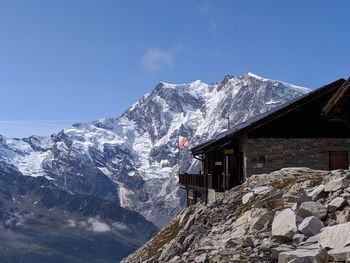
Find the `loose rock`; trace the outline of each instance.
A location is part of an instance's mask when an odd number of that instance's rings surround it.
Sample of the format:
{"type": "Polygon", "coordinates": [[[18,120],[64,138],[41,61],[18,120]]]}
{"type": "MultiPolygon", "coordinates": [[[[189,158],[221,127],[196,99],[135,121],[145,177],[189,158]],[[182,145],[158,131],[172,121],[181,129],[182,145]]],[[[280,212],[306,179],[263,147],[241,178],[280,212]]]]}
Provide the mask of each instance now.
{"type": "Polygon", "coordinates": [[[309,195],[312,199],[313,200],[315,201],[324,190],[325,189],[325,185],[321,184],[322,185],[317,186],[313,191],[308,194],[308,197],[309,195]]]}
{"type": "Polygon", "coordinates": [[[340,189],[344,189],[350,186],[350,180],[344,177],[329,181],[325,186],[324,192],[332,192],[336,191],[340,189]]]}
{"type": "Polygon", "coordinates": [[[338,224],[342,224],[346,223],[350,221],[350,207],[348,207],[344,208],[342,211],[338,211],[335,213],[336,219],[336,223],[338,224]]]}
{"type": "Polygon", "coordinates": [[[322,220],[323,219],[325,219],[327,215],[327,210],[325,206],[317,202],[309,201],[301,204],[301,205],[299,208],[297,213],[300,217],[305,218],[313,215],[314,216],[322,220]]]}
{"type": "Polygon", "coordinates": [[[260,186],[262,187],[257,187],[253,189],[254,194],[258,195],[265,194],[269,193],[271,191],[271,187],[267,186],[260,186]]]}
{"type": "Polygon", "coordinates": [[[282,252],[291,251],[294,249],[292,246],[286,245],[280,245],[282,246],[275,247],[271,249],[271,258],[276,260],[280,257],[279,256],[282,252]]]}
{"type": "Polygon", "coordinates": [[[328,251],[329,259],[330,261],[341,262],[345,262],[349,260],[350,260],[350,247],[346,247],[344,248],[336,249],[328,251]]]}
{"type": "Polygon", "coordinates": [[[247,227],[249,230],[249,223],[251,219],[251,211],[246,211],[244,214],[237,219],[232,228],[233,228],[233,232],[232,232],[231,236],[235,238],[239,238],[243,237],[246,233],[247,231],[247,227]]]}
{"type": "Polygon", "coordinates": [[[298,245],[303,242],[306,238],[307,237],[303,234],[298,233],[294,235],[293,238],[293,245],[297,246],[298,245]]]}
{"type": "Polygon", "coordinates": [[[265,211],[267,212],[264,212],[252,219],[252,222],[250,223],[251,227],[251,229],[256,230],[260,230],[271,223],[273,219],[273,214],[272,216],[271,212],[265,211]]]}
{"type": "Polygon", "coordinates": [[[197,263],[206,263],[208,262],[208,258],[206,254],[201,254],[203,255],[200,255],[194,258],[194,261],[197,263]]]}
{"type": "Polygon", "coordinates": [[[346,203],[345,199],[341,197],[336,197],[336,198],[332,200],[328,206],[328,210],[329,212],[333,212],[335,211],[346,203]]]}
{"type": "Polygon", "coordinates": [[[329,227],[325,227],[321,233],[320,238],[320,245],[324,248],[331,248],[336,249],[342,248],[350,244],[350,223],[345,223],[347,224],[341,224],[329,227]]]}
{"type": "Polygon", "coordinates": [[[278,263],[299,262],[307,262],[324,263],[328,262],[328,255],[326,250],[322,249],[315,249],[311,250],[303,249],[296,249],[298,250],[282,252],[279,256],[279,258],[278,263]]]}
{"type": "Polygon", "coordinates": [[[319,233],[320,231],[324,226],[323,222],[316,217],[315,216],[311,216],[304,219],[300,225],[298,226],[298,230],[308,237],[314,236],[315,235],[319,233]]]}
{"type": "Polygon", "coordinates": [[[292,239],[293,235],[298,231],[296,223],[296,216],[293,210],[292,210],[288,208],[282,211],[276,215],[272,223],[272,236],[277,239],[281,240],[292,239]]]}
{"type": "Polygon", "coordinates": [[[250,199],[254,196],[254,193],[252,192],[248,192],[250,193],[246,193],[246,194],[242,196],[242,203],[244,204],[248,203],[250,199]]]}

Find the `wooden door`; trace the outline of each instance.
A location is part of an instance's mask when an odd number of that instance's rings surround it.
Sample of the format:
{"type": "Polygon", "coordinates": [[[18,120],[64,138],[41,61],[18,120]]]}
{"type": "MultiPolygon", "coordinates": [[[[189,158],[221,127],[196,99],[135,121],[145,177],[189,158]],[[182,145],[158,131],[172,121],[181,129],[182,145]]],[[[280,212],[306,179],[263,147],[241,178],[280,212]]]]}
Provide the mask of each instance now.
{"type": "Polygon", "coordinates": [[[220,152],[215,152],[213,156],[212,175],[212,183],[213,189],[221,190],[220,189],[221,184],[220,180],[224,171],[224,157],[222,153],[220,152]]]}
{"type": "Polygon", "coordinates": [[[330,152],[329,153],[329,168],[330,170],[343,169],[349,169],[348,160],[348,152],[346,151],[332,151],[330,152]]]}
{"type": "Polygon", "coordinates": [[[224,184],[225,190],[226,190],[230,189],[235,186],[239,184],[237,161],[237,157],[235,154],[231,154],[229,155],[225,155],[225,169],[224,173],[225,177],[225,186],[224,184]]]}

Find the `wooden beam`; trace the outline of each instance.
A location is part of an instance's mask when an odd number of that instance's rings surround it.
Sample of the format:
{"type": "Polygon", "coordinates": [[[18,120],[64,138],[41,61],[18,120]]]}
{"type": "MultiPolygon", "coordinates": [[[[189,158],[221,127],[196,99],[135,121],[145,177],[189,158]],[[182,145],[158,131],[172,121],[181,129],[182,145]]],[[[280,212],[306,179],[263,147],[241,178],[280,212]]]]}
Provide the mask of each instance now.
{"type": "Polygon", "coordinates": [[[348,96],[350,96],[350,76],[341,87],[330,100],[322,110],[322,114],[328,117],[329,116],[336,113],[339,108],[341,104],[346,98],[348,96]]]}

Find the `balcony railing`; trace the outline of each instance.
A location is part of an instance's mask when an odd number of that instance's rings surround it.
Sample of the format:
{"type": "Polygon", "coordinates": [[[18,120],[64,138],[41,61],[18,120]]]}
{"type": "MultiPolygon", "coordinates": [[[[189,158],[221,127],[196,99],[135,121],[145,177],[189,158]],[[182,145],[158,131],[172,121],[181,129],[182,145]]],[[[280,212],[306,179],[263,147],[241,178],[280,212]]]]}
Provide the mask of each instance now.
{"type": "Polygon", "coordinates": [[[179,177],[179,184],[188,188],[196,189],[200,188],[204,188],[208,187],[210,189],[214,189],[215,191],[222,192],[232,188],[229,181],[229,176],[221,175],[214,175],[208,174],[207,176],[202,174],[190,174],[184,173],[186,174],[180,174],[179,177]]]}
{"type": "Polygon", "coordinates": [[[204,175],[200,174],[190,174],[184,173],[186,174],[180,174],[179,177],[179,184],[180,184],[188,188],[205,188],[206,186],[206,178],[204,175]]]}

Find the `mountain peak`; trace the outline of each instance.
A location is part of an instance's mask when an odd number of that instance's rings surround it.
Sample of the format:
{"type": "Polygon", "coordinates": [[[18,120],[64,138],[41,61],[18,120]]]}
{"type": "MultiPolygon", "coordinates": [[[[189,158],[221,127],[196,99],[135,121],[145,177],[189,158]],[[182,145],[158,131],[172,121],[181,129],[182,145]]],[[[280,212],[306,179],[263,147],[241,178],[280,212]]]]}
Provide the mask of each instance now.
{"type": "Polygon", "coordinates": [[[159,82],[153,91],[141,98],[119,117],[102,119],[88,123],[77,124],[45,139],[34,137],[23,140],[14,140],[0,137],[0,171],[5,169],[3,163],[26,176],[46,176],[54,181],[58,186],[73,192],[79,192],[96,195],[102,198],[113,198],[122,206],[140,212],[153,222],[160,226],[180,207],[182,200],[176,189],[178,183],[174,179],[180,168],[185,171],[192,169],[195,173],[197,168],[185,151],[179,153],[177,146],[178,134],[185,135],[193,146],[216,136],[228,127],[226,116],[230,115],[230,126],[238,124],[306,93],[306,91],[272,81],[259,81],[256,74],[250,72],[238,77],[227,76],[221,81],[209,85],[198,79],[184,84],[174,84],[159,82]],[[70,181],[65,181],[67,173],[70,181]],[[160,211],[159,206],[165,209],[160,211]]]}
{"type": "Polygon", "coordinates": [[[253,78],[263,81],[266,81],[267,79],[260,76],[256,74],[251,72],[248,72],[246,73],[242,76],[247,76],[253,78]]]}
{"type": "Polygon", "coordinates": [[[163,87],[173,88],[179,86],[188,86],[192,87],[193,86],[197,86],[203,83],[205,83],[201,80],[198,79],[191,82],[185,83],[167,83],[169,82],[160,81],[157,85],[157,86],[160,85],[163,87]]]}
{"type": "Polygon", "coordinates": [[[256,79],[260,81],[264,81],[277,82],[282,84],[287,87],[295,89],[301,90],[306,93],[310,91],[310,89],[302,86],[299,86],[287,83],[279,80],[264,78],[256,74],[251,72],[247,72],[241,77],[247,77],[256,79]]]}

